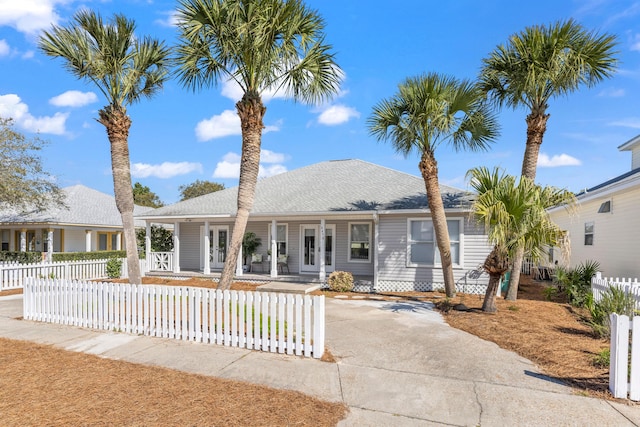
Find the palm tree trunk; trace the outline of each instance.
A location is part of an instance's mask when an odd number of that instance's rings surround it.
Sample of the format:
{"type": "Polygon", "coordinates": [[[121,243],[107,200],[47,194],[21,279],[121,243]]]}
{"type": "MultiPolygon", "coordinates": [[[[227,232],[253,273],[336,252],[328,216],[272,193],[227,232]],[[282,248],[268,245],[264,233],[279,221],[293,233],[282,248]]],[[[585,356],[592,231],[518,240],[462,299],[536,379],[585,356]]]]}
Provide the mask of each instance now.
{"type": "Polygon", "coordinates": [[[445,212],[439,186],[437,162],[432,152],[424,151],[418,166],[421,172],[424,181],[436,239],[440,255],[444,280],[445,290],[447,297],[454,297],[456,292],[453,274],[449,236],[445,212]]]}
{"type": "Polygon", "coordinates": [[[508,269],[508,261],[504,252],[498,246],[494,246],[493,250],[487,257],[483,265],[483,267],[489,275],[489,281],[485,295],[482,310],[485,312],[493,313],[497,311],[496,300],[496,295],[497,289],[500,284],[500,280],[505,271],[508,269]]]}
{"type": "MultiPolygon", "coordinates": [[[[533,111],[526,117],[527,127],[527,139],[522,168],[522,176],[535,180],[537,168],[537,162],[549,115],[543,112],[537,112],[533,111]]],[[[517,299],[517,295],[522,264],[524,257],[524,247],[517,247],[515,253],[506,299],[514,301],[517,299]]]]}
{"type": "Polygon", "coordinates": [[[241,121],[242,139],[242,151],[237,202],[237,211],[228,252],[217,289],[229,289],[233,279],[238,258],[250,213],[253,205],[259,168],[262,129],[264,128],[263,119],[266,110],[259,95],[254,93],[246,93],[236,106],[241,121]]]}
{"type": "Polygon", "coordinates": [[[128,146],[128,137],[131,121],[123,107],[110,105],[99,111],[99,122],[105,126],[110,141],[113,179],[116,205],[121,215],[123,227],[125,247],[127,257],[128,277],[129,282],[135,284],[142,283],[133,215],[134,211],[134,205],[130,169],[130,160],[128,146]]]}

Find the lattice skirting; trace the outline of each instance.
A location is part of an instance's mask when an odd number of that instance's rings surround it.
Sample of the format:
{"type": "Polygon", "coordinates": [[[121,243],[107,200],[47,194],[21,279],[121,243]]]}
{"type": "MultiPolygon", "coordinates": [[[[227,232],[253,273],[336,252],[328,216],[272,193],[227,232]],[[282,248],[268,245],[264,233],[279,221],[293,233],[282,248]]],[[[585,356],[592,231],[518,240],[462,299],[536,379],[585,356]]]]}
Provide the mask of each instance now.
{"type": "MultiPolygon", "coordinates": [[[[378,292],[409,292],[414,291],[421,292],[425,292],[444,289],[444,284],[439,283],[427,282],[390,281],[379,280],[377,288],[375,290],[378,292]]],[[[471,294],[484,294],[486,291],[487,285],[483,283],[469,283],[466,285],[458,283],[456,286],[456,291],[471,294]]]]}

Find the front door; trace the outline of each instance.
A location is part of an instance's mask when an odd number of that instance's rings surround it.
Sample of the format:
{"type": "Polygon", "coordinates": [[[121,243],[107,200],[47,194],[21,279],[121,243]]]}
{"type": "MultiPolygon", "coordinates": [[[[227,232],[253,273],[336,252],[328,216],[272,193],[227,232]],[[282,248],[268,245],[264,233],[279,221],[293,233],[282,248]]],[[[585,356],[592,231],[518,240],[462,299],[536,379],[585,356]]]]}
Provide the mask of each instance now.
{"type": "MultiPolygon", "coordinates": [[[[209,232],[210,249],[209,253],[210,267],[212,269],[222,269],[227,255],[229,239],[229,235],[228,226],[211,226],[209,232]]],[[[204,253],[204,240],[201,238],[201,253],[204,253]]],[[[201,262],[201,270],[204,266],[204,259],[201,262]]]]}
{"type": "Polygon", "coordinates": [[[218,269],[222,269],[226,258],[228,246],[228,226],[220,226],[218,227],[214,227],[210,232],[210,240],[211,244],[210,257],[210,262],[211,268],[218,269]]]}
{"type": "MultiPolygon", "coordinates": [[[[320,252],[320,225],[301,225],[301,239],[300,246],[301,250],[300,257],[301,262],[300,269],[300,273],[315,273],[320,271],[320,258],[322,255],[320,252]]],[[[330,272],[334,270],[335,253],[334,249],[335,225],[325,225],[325,246],[324,259],[326,272],[330,272]]]]}

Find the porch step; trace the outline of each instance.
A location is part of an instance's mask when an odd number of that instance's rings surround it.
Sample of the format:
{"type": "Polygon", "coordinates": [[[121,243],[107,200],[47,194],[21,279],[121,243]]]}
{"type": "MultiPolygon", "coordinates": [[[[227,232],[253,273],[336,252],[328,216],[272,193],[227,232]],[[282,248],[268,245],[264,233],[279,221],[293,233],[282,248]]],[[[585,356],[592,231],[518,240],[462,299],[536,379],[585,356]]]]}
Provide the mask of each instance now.
{"type": "Polygon", "coordinates": [[[318,283],[301,283],[289,282],[273,281],[257,287],[255,291],[268,292],[287,293],[302,294],[306,294],[321,288],[322,284],[318,283]]]}

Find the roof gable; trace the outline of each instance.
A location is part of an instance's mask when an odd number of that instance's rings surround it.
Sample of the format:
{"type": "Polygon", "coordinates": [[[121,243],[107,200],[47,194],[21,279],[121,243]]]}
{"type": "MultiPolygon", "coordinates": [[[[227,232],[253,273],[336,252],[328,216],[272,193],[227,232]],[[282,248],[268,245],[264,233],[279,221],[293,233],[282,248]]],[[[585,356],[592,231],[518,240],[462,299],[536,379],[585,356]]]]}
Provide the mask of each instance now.
{"type": "MultiPolygon", "coordinates": [[[[252,214],[302,214],[330,212],[417,209],[428,209],[424,180],[415,176],[359,160],[338,160],[322,162],[260,180],[257,184],[252,214]]],[[[235,214],[237,207],[237,186],[146,212],[144,217],[235,214]]],[[[446,208],[458,208],[467,206],[470,193],[451,187],[440,185],[446,208]]]]}

